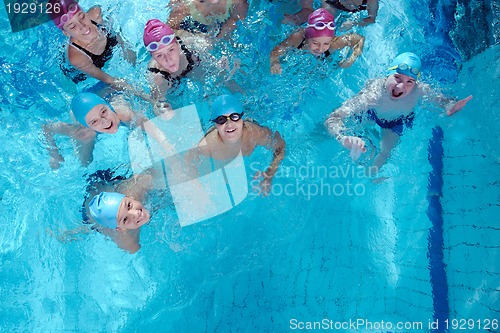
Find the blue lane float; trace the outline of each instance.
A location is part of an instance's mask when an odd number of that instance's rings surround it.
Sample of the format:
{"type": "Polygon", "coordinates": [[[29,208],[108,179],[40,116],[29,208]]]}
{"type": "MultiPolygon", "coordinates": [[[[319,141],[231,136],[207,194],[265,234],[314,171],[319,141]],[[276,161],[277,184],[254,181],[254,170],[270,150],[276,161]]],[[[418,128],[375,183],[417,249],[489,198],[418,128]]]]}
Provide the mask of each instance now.
{"type": "MultiPolygon", "coordinates": [[[[443,179],[443,130],[438,126],[432,130],[432,137],[429,142],[428,151],[428,159],[432,168],[428,178],[428,204],[427,215],[432,224],[428,234],[428,254],[430,274],[430,280],[432,292],[433,304],[433,316],[434,322],[441,323],[449,319],[449,311],[448,288],[446,270],[446,266],[444,262],[444,252],[443,223],[441,199],[442,195],[443,179]]],[[[442,324],[432,329],[432,332],[445,332],[445,328],[442,324]]]]}

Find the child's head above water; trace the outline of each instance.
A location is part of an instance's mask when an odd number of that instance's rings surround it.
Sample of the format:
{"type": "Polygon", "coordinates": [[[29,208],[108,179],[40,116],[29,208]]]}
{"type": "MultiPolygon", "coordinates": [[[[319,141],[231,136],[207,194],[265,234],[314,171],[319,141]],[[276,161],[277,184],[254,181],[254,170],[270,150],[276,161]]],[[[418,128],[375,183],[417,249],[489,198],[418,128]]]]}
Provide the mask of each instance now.
{"type": "Polygon", "coordinates": [[[399,55],[392,61],[386,72],[387,79],[386,80],[385,86],[392,100],[400,99],[411,94],[421,73],[421,61],[419,57],[413,53],[407,52],[399,55]]]}
{"type": "Polygon", "coordinates": [[[157,19],[151,19],[146,24],[144,29],[143,40],[145,46],[159,65],[171,73],[175,72],[179,69],[180,59],[180,47],[175,37],[174,31],[172,30],[170,26],[157,19]]]}
{"type": "Polygon", "coordinates": [[[71,106],[72,111],[77,121],[83,125],[97,132],[113,134],[117,132],[120,121],[112,106],[103,99],[95,94],[91,93],[79,93],[73,98],[71,106]]]}
{"type": "Polygon", "coordinates": [[[150,214],[139,201],[116,192],[103,192],[93,197],[89,204],[89,211],[93,218],[102,226],[113,229],[128,230],[136,229],[147,223],[150,218],[150,214]]]}
{"type": "Polygon", "coordinates": [[[219,136],[224,143],[236,143],[241,139],[243,132],[243,124],[242,117],[244,113],[243,110],[243,106],[240,100],[235,95],[221,95],[214,100],[211,110],[211,118],[217,129],[219,136]]]}
{"type": "Polygon", "coordinates": [[[324,9],[320,8],[315,11],[309,15],[307,25],[305,29],[305,35],[308,47],[314,55],[320,55],[328,50],[330,46],[330,43],[334,36],[335,25],[334,22],[334,18],[329,12],[324,9]]]}

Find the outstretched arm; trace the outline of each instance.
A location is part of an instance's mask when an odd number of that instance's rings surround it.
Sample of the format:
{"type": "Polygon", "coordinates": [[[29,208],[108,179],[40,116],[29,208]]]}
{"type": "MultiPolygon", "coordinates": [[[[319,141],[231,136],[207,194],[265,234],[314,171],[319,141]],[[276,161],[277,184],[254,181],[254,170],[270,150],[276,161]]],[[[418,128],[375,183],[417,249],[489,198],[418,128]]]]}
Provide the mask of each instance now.
{"type": "Polygon", "coordinates": [[[350,47],[352,50],[352,54],[348,59],[342,60],[339,64],[340,67],[345,68],[350,67],[353,63],[361,54],[363,49],[364,43],[364,37],[358,34],[347,34],[342,36],[336,37],[332,39],[331,46],[332,50],[339,50],[345,47],[350,47]]]}
{"type": "Polygon", "coordinates": [[[54,136],[56,134],[68,136],[78,141],[80,147],[79,154],[82,164],[87,165],[90,163],[92,155],[93,146],[96,134],[91,130],[80,125],[76,125],[62,122],[56,122],[58,123],[44,124],[42,127],[50,157],[50,165],[53,169],[57,169],[64,160],[57,146],[54,136]],[[85,151],[90,149],[90,152],[85,151]]]}
{"type": "Polygon", "coordinates": [[[463,109],[466,105],[474,96],[471,95],[461,100],[447,96],[437,91],[435,91],[427,84],[420,83],[425,99],[426,99],[444,109],[447,115],[451,116],[463,109]]]}
{"type": "Polygon", "coordinates": [[[269,148],[273,153],[273,159],[269,167],[263,172],[257,173],[254,178],[262,177],[263,179],[260,184],[261,190],[264,196],[268,195],[271,188],[272,180],[280,164],[285,156],[285,142],[277,131],[273,133],[269,128],[258,125],[257,124],[247,123],[246,126],[251,126],[250,133],[254,133],[257,144],[269,148]]]}
{"type": "Polygon", "coordinates": [[[358,149],[365,151],[365,143],[360,137],[349,135],[345,135],[348,130],[345,126],[345,121],[354,115],[359,114],[367,110],[370,106],[375,104],[375,97],[373,93],[376,83],[374,82],[369,82],[365,88],[360,91],[357,95],[343,103],[340,107],[333,111],[328,117],[325,122],[326,129],[331,135],[335,137],[342,146],[349,150],[358,149]]]}
{"type": "Polygon", "coordinates": [[[271,52],[270,57],[270,69],[272,74],[282,74],[282,68],[279,59],[279,57],[283,56],[289,48],[298,47],[302,41],[305,37],[304,29],[301,29],[290,36],[282,42],[275,47],[271,52]]]}

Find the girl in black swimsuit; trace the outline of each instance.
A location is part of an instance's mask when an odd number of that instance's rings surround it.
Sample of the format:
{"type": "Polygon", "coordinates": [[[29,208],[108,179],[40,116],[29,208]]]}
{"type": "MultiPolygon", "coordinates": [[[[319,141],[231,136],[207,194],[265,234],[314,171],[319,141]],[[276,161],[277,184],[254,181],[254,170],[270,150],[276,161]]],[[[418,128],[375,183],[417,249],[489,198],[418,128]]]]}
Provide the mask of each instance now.
{"type": "Polygon", "coordinates": [[[53,7],[61,9],[59,13],[53,13],[51,17],[56,26],[67,36],[71,38],[67,51],[67,58],[72,67],[76,68],[80,73],[66,69],[64,71],[74,76],[70,78],[75,82],[79,82],[85,80],[87,76],[93,77],[111,86],[116,89],[121,89],[130,87],[124,81],[113,77],[103,71],[102,69],[107,61],[111,58],[115,47],[120,44],[126,57],[130,62],[135,63],[135,54],[127,49],[119,36],[107,30],[102,26],[103,22],[100,7],[92,7],[87,13],[73,0],[49,0],[53,7]]]}

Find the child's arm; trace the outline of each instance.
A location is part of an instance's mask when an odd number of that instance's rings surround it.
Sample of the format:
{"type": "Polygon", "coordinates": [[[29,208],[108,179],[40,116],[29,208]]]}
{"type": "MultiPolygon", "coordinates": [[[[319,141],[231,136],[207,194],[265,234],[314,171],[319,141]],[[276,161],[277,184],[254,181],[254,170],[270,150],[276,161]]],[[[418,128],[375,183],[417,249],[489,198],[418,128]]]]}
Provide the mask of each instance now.
{"type": "Polygon", "coordinates": [[[356,136],[348,135],[343,135],[349,130],[345,127],[344,120],[354,115],[359,114],[367,110],[370,106],[375,104],[375,99],[374,95],[377,89],[377,82],[375,79],[374,81],[368,82],[365,88],[361,90],[358,94],[345,102],[338,108],[331,113],[325,121],[325,125],[329,133],[336,138],[341,145],[350,150],[357,148],[359,148],[364,151],[365,143],[362,139],[356,136]]]}
{"type": "Polygon", "coordinates": [[[364,43],[364,37],[358,34],[345,34],[347,35],[340,36],[333,39],[332,38],[331,47],[333,51],[341,49],[345,47],[350,47],[352,50],[352,54],[348,59],[342,60],[339,64],[340,67],[345,68],[350,67],[353,63],[361,54],[363,49],[364,43]]]}
{"type": "MultiPolygon", "coordinates": [[[[55,134],[65,135],[76,140],[80,143],[81,150],[83,150],[87,147],[92,150],[96,134],[91,130],[80,125],[76,125],[62,122],[56,122],[58,123],[44,124],[42,127],[50,157],[50,165],[53,169],[57,169],[64,160],[61,154],[54,138],[55,134]]],[[[79,151],[79,157],[87,156],[87,159],[93,155],[87,154],[83,151],[79,151]]],[[[85,160],[80,161],[86,166],[91,161],[85,160]]]]}
{"type": "Polygon", "coordinates": [[[226,37],[230,35],[236,28],[236,22],[241,20],[242,22],[246,18],[248,10],[248,4],[247,0],[233,0],[233,2],[230,16],[224,23],[217,37],[226,37]]]}
{"type": "Polygon", "coordinates": [[[424,96],[424,98],[444,109],[447,115],[451,116],[463,109],[468,102],[473,98],[471,95],[461,100],[451,97],[445,95],[440,92],[434,90],[427,84],[420,83],[424,96]]]}
{"type": "Polygon", "coordinates": [[[249,130],[258,145],[264,146],[273,151],[273,159],[269,167],[263,172],[257,173],[254,178],[262,176],[263,178],[260,184],[264,196],[268,195],[271,188],[272,180],[280,164],[285,156],[285,148],[286,144],[277,131],[273,133],[269,128],[251,123],[247,123],[246,126],[250,126],[249,130]]]}
{"type": "Polygon", "coordinates": [[[270,57],[270,69],[272,74],[282,74],[282,68],[279,59],[279,57],[284,55],[289,48],[294,47],[298,47],[302,41],[305,37],[304,29],[301,29],[290,36],[282,42],[275,47],[271,52],[270,57]]]}

